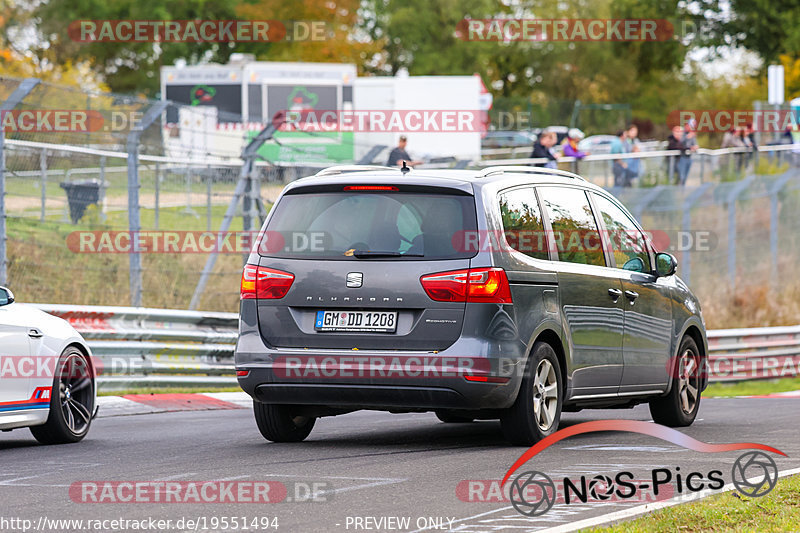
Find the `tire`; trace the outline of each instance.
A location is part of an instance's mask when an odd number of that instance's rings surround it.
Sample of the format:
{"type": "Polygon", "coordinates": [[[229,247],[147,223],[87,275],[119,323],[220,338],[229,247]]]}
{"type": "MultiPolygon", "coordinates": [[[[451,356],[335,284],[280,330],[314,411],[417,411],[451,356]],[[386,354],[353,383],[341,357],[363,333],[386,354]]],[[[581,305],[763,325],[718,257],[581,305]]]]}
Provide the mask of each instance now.
{"type": "Polygon", "coordinates": [[[474,421],[474,418],[466,416],[461,416],[453,413],[449,411],[436,411],[435,413],[437,417],[441,422],[448,423],[470,423],[474,421]]]}
{"type": "Polygon", "coordinates": [[[506,439],[513,445],[529,446],[558,430],[563,400],[563,381],[559,361],[553,348],[547,343],[537,341],[528,359],[520,390],[514,404],[504,412],[501,418],[501,428],[506,439]]]}
{"type": "Polygon", "coordinates": [[[293,406],[289,405],[269,404],[254,401],[254,409],[257,426],[264,438],[273,442],[301,442],[309,435],[315,424],[316,418],[312,417],[297,416],[292,413],[293,406]]]}
{"type": "Polygon", "coordinates": [[[62,444],[79,442],[88,434],[94,410],[95,388],[94,376],[85,354],[75,347],[68,347],[60,356],[55,369],[48,418],[44,425],[31,427],[30,430],[36,440],[43,444],[62,444]]]}
{"type": "Polygon", "coordinates": [[[671,427],[683,427],[691,425],[695,419],[699,410],[701,395],[701,364],[700,353],[696,343],[691,337],[685,335],[680,344],[678,360],[674,370],[673,381],[670,391],[666,396],[655,399],[649,402],[650,411],[654,422],[671,427]]]}

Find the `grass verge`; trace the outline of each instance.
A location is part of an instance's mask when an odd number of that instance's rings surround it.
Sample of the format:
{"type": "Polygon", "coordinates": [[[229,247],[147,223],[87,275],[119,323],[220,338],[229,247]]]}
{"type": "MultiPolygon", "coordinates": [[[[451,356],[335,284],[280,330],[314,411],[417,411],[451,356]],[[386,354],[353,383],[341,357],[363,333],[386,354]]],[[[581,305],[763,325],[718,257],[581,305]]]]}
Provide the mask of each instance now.
{"type": "Polygon", "coordinates": [[[584,531],[596,533],[647,532],[665,533],[678,531],[726,533],[755,532],[784,532],[800,530],[800,474],[779,480],[775,488],[767,495],[759,498],[747,498],[734,491],[709,497],[700,501],[658,510],[644,517],[620,523],[610,527],[589,529],[584,531]]]}
{"type": "Polygon", "coordinates": [[[746,381],[731,383],[711,383],[703,393],[703,397],[729,397],[740,396],[759,395],[800,390],[800,377],[788,378],[746,381]]]}

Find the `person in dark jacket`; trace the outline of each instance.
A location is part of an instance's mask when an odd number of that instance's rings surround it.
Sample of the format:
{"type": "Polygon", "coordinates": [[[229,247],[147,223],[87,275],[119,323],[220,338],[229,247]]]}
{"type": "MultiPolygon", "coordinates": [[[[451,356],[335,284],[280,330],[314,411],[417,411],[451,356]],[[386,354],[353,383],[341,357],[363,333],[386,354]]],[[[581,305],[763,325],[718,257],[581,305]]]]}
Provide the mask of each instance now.
{"type": "Polygon", "coordinates": [[[691,144],[689,136],[680,125],[676,125],[672,128],[672,132],[668,139],[667,150],[679,150],[681,153],[673,159],[674,166],[677,170],[678,176],[677,183],[681,185],[685,185],[691,162],[690,158],[691,156],[692,146],[696,148],[696,143],[691,144]]]}
{"type": "Polygon", "coordinates": [[[404,161],[408,167],[413,167],[422,163],[422,161],[412,160],[408,153],[405,149],[407,144],[407,139],[405,135],[401,135],[399,139],[398,146],[391,151],[388,159],[387,166],[393,167],[396,166],[402,166],[404,161]]]}
{"type": "Polygon", "coordinates": [[[555,132],[547,131],[541,134],[533,146],[533,150],[530,157],[533,158],[545,158],[549,160],[545,163],[537,163],[533,166],[552,168],[557,168],[557,156],[552,153],[552,148],[555,144],[557,140],[557,136],[555,132]]]}

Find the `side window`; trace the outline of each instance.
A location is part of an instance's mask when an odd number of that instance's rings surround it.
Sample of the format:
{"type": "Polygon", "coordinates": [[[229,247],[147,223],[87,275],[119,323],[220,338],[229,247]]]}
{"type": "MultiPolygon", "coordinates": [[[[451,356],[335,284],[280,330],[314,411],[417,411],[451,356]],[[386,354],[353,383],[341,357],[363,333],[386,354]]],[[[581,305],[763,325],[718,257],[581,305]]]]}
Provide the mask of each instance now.
{"type": "Polygon", "coordinates": [[[500,208],[505,238],[510,247],[530,257],[538,259],[549,259],[548,248],[541,215],[533,188],[526,187],[503,193],[500,197],[500,208]]]}
{"type": "Polygon", "coordinates": [[[638,272],[649,272],[651,268],[645,238],[627,214],[610,200],[601,195],[593,194],[595,203],[599,211],[608,234],[617,267],[638,272]]]}
{"type": "Polygon", "coordinates": [[[550,220],[554,241],[559,254],[559,261],[601,266],[606,266],[600,235],[586,193],[579,189],[556,187],[539,187],[538,191],[544,207],[550,220]]]}

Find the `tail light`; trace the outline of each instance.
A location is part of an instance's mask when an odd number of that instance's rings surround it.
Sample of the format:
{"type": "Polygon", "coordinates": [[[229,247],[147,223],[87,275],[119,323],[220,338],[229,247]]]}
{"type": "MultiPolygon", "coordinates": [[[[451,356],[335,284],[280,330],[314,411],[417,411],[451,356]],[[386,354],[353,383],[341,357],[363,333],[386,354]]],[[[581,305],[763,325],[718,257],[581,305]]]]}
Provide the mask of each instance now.
{"type": "Polygon", "coordinates": [[[255,265],[247,264],[244,268],[241,281],[240,299],[280,299],[287,293],[294,280],[294,275],[290,273],[255,265]]]}
{"type": "Polygon", "coordinates": [[[430,298],[436,301],[453,302],[508,303],[512,303],[510,288],[505,271],[500,268],[473,268],[439,273],[422,276],[420,280],[423,287],[430,298]]]}

